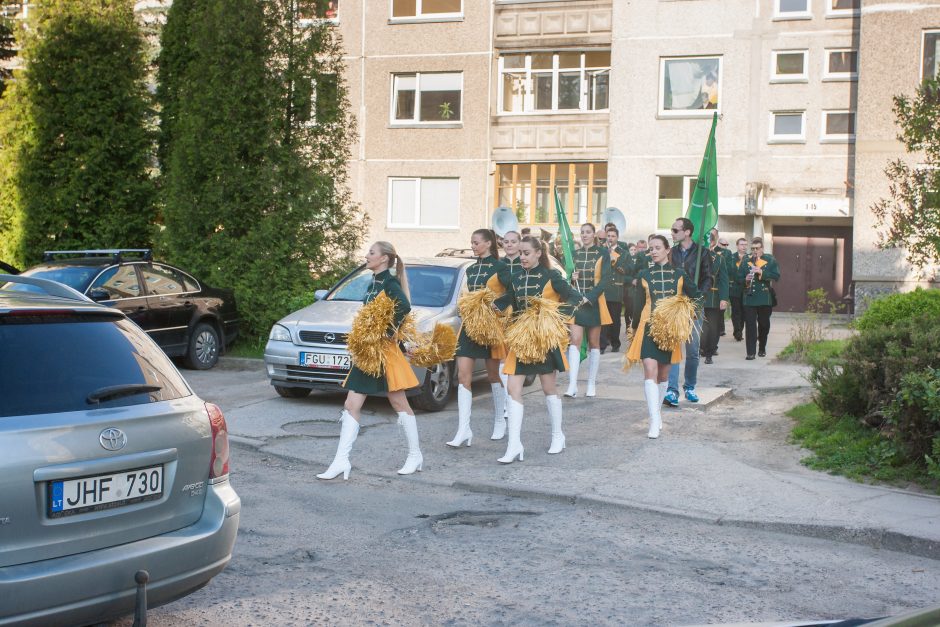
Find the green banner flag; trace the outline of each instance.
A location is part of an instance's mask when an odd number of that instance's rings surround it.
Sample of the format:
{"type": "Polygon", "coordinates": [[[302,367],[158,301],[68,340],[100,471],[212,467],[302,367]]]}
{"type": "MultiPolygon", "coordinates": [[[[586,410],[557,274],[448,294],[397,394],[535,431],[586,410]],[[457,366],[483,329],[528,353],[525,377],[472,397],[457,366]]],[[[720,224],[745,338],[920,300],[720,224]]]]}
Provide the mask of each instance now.
{"type": "MultiPolygon", "coordinates": [[[[718,118],[717,112],[715,112],[695,188],[692,194],[686,216],[695,226],[693,237],[694,241],[702,248],[707,247],[707,233],[718,224],[718,191],[715,134],[718,118]]],[[[698,283],[698,276],[700,264],[700,258],[697,262],[695,282],[698,283]]]]}
{"type": "Polygon", "coordinates": [[[555,201],[556,215],[556,220],[558,224],[558,235],[561,241],[563,256],[563,264],[568,277],[570,278],[575,269],[574,262],[574,239],[568,222],[566,213],[562,205],[556,188],[553,189],[555,201]]]}

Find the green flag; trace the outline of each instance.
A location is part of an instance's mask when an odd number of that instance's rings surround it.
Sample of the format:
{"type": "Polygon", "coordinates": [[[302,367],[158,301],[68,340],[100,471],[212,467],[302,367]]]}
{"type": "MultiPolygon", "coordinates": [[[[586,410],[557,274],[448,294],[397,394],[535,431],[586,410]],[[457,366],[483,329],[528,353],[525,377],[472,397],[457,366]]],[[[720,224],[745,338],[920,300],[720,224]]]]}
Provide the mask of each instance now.
{"type": "MultiPolygon", "coordinates": [[[[718,118],[717,111],[713,116],[711,128],[695,188],[692,194],[686,216],[695,226],[693,237],[695,242],[702,248],[707,247],[707,233],[718,224],[718,194],[715,134],[718,118]]],[[[698,283],[699,260],[696,266],[696,273],[695,282],[698,283]]]]}
{"type": "Polygon", "coordinates": [[[557,188],[552,189],[554,193],[556,212],[556,220],[559,226],[558,235],[561,241],[563,256],[563,265],[569,278],[575,270],[574,261],[574,243],[573,236],[567,218],[566,213],[558,195],[557,188]]]}

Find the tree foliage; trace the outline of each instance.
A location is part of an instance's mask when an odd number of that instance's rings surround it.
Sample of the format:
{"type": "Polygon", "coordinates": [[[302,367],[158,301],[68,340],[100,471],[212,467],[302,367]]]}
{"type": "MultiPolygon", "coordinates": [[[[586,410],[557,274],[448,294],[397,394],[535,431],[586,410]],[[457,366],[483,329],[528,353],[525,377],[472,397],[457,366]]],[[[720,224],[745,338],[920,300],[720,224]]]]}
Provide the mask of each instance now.
{"type": "Polygon", "coordinates": [[[918,163],[913,166],[901,159],[890,162],[885,171],[890,183],[889,189],[890,197],[879,201],[872,208],[879,227],[883,229],[883,246],[888,247],[905,246],[908,261],[920,270],[940,262],[940,83],[936,80],[924,80],[913,98],[904,95],[894,96],[894,112],[901,131],[898,137],[909,153],[917,155],[918,163]]]}
{"type": "Polygon", "coordinates": [[[143,43],[131,3],[126,0],[47,0],[32,11],[21,49],[24,67],[0,104],[0,256],[24,266],[37,261],[45,248],[127,247],[148,246],[152,239],[155,207],[152,168],[153,135],[148,129],[152,114],[144,77],[143,43]]]}
{"type": "Polygon", "coordinates": [[[218,286],[234,288],[248,335],[265,335],[273,322],[285,313],[291,297],[314,287],[313,271],[322,276],[347,266],[350,252],[358,248],[360,228],[346,188],[345,167],[350,141],[339,43],[327,25],[303,25],[296,19],[298,0],[176,0],[170,10],[161,43],[158,96],[163,113],[159,154],[163,171],[163,210],[166,229],[162,240],[168,257],[218,286]],[[317,106],[310,105],[315,86],[322,86],[316,99],[317,106]]]}

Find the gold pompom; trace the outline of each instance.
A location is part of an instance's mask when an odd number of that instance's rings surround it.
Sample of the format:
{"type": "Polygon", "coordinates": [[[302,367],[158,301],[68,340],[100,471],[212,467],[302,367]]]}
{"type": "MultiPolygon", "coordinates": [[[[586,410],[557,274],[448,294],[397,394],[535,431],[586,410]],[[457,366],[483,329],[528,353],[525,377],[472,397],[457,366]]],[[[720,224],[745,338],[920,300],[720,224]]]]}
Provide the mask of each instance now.
{"type": "Polygon", "coordinates": [[[399,326],[397,332],[397,339],[401,342],[405,343],[416,344],[419,342],[421,334],[418,333],[416,320],[414,312],[409,312],[405,317],[399,326]]]}
{"type": "Polygon", "coordinates": [[[387,336],[387,332],[394,319],[395,302],[382,292],[373,300],[362,307],[354,318],[348,338],[348,348],[354,365],[370,376],[378,377],[383,374],[384,366],[383,346],[394,341],[387,336]]]}
{"type": "Polygon", "coordinates": [[[566,317],[560,309],[561,303],[539,297],[529,298],[527,308],[514,319],[506,333],[506,343],[510,351],[514,352],[518,362],[525,364],[541,363],[551,350],[558,349],[564,352],[567,348],[569,339],[566,317]]]}
{"type": "Polygon", "coordinates": [[[485,287],[476,291],[463,293],[459,298],[457,304],[462,323],[463,330],[470,339],[478,344],[488,347],[497,346],[505,342],[505,319],[493,306],[497,296],[492,290],[485,287]]]}
{"type": "Polygon", "coordinates": [[[694,328],[694,320],[696,313],[696,302],[684,295],[680,294],[660,300],[653,311],[650,320],[650,336],[660,349],[667,352],[671,352],[679,348],[691,338],[694,328]]]}
{"type": "Polygon", "coordinates": [[[421,367],[428,368],[453,360],[457,345],[457,336],[452,326],[437,323],[433,332],[419,335],[410,353],[411,364],[421,367]]]}

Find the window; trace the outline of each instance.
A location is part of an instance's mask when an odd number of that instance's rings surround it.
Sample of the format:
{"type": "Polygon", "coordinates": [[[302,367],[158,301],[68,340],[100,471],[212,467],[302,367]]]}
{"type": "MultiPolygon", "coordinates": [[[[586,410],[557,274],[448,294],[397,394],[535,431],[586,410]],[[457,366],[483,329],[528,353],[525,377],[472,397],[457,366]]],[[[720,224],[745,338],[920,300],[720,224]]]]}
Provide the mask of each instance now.
{"type": "Polygon", "coordinates": [[[554,195],[556,189],[560,201],[566,211],[569,223],[599,222],[601,213],[607,206],[607,162],[554,163],[543,162],[539,163],[506,163],[497,165],[496,177],[498,188],[495,206],[507,206],[513,208],[521,224],[557,224],[554,195]]]}
{"type": "Polygon", "coordinates": [[[89,290],[97,288],[107,290],[110,300],[139,297],[140,293],[140,288],[134,265],[111,266],[95,279],[89,290]]]}
{"type": "Polygon", "coordinates": [[[462,0],[391,0],[392,10],[391,16],[393,20],[400,19],[429,18],[427,19],[462,17],[462,0]]]}
{"type": "Polygon", "coordinates": [[[855,138],[855,113],[850,111],[823,111],[821,141],[826,142],[852,142],[855,138]]]}
{"type": "Polygon", "coordinates": [[[784,20],[791,19],[812,19],[810,0],[774,0],[775,8],[774,15],[774,19],[784,20]]]}
{"type": "Polygon", "coordinates": [[[803,143],[805,140],[805,111],[791,111],[789,112],[773,112],[771,115],[771,124],[769,138],[769,143],[803,143]]]}
{"type": "Polygon", "coordinates": [[[461,121],[462,82],[462,73],[418,73],[414,74],[398,74],[393,76],[393,85],[392,124],[437,124],[456,123],[461,121]]]}
{"type": "Polygon", "coordinates": [[[806,82],[808,78],[807,67],[807,61],[808,51],[804,50],[797,50],[795,51],[774,51],[772,54],[772,59],[771,82],[806,82]]]}
{"type": "Polygon", "coordinates": [[[721,61],[720,57],[699,57],[697,58],[685,58],[661,59],[660,96],[659,114],[665,116],[678,116],[682,117],[695,116],[711,117],[713,110],[720,110],[720,99],[721,61]]]}
{"type": "Polygon", "coordinates": [[[824,79],[833,80],[853,80],[857,78],[858,74],[858,54],[857,50],[851,49],[826,49],[826,64],[824,70],[824,79]]]}
{"type": "Polygon", "coordinates": [[[298,10],[299,16],[302,20],[327,19],[336,19],[338,16],[338,10],[339,0],[313,0],[312,2],[304,3],[303,7],[298,10]]]}
{"type": "Polygon", "coordinates": [[[459,178],[389,178],[389,198],[388,227],[442,229],[450,229],[459,227],[459,178]]]}
{"type": "Polygon", "coordinates": [[[937,78],[940,73],[940,31],[926,31],[924,35],[922,66],[922,80],[937,78]]]}
{"type": "Polygon", "coordinates": [[[685,215],[685,211],[689,204],[691,196],[697,182],[697,176],[658,176],[657,229],[669,229],[676,219],[685,215]]]}
{"type": "Polygon", "coordinates": [[[181,278],[176,271],[171,268],[160,265],[155,264],[146,266],[140,266],[140,270],[148,293],[151,295],[165,295],[182,293],[184,289],[181,278]]]}
{"type": "Polygon", "coordinates": [[[568,52],[545,52],[502,55],[499,60],[500,79],[499,92],[500,113],[536,113],[608,110],[609,104],[610,51],[602,51],[568,52]]]}
{"type": "Polygon", "coordinates": [[[339,89],[337,76],[333,74],[322,74],[311,83],[311,103],[314,111],[310,121],[320,124],[335,121],[339,113],[339,89]]]}
{"type": "Polygon", "coordinates": [[[860,11],[860,0],[826,0],[827,4],[827,17],[848,17],[858,15],[860,11]]]}

